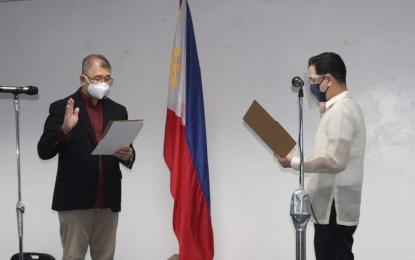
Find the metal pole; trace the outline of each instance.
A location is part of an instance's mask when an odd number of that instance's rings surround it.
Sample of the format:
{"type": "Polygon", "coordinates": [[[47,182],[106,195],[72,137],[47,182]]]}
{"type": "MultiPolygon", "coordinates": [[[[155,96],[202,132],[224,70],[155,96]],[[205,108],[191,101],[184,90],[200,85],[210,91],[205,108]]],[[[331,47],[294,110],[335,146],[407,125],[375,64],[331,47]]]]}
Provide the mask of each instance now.
{"type": "Polygon", "coordinates": [[[291,206],[290,213],[294,225],[296,230],[296,260],[306,260],[306,229],[308,221],[311,215],[310,212],[310,199],[308,193],[303,189],[297,189],[293,194],[291,200],[291,206]]]}
{"type": "Polygon", "coordinates": [[[14,94],[15,119],[16,121],[16,146],[17,164],[17,168],[18,190],[18,201],[16,207],[17,218],[17,222],[19,241],[19,260],[24,260],[23,251],[23,214],[25,210],[25,207],[21,200],[22,199],[21,190],[21,185],[20,162],[20,140],[19,135],[20,137],[19,130],[19,114],[20,110],[19,103],[18,94],[14,94]]]}
{"type": "Polygon", "coordinates": [[[303,90],[301,86],[298,96],[299,98],[300,132],[299,138],[300,154],[300,158],[301,162],[300,167],[300,189],[296,190],[293,194],[291,199],[290,214],[292,218],[296,231],[296,260],[306,260],[306,227],[309,219],[311,215],[311,209],[310,198],[308,194],[304,188],[304,164],[303,141],[303,105],[302,107],[303,90]]]}

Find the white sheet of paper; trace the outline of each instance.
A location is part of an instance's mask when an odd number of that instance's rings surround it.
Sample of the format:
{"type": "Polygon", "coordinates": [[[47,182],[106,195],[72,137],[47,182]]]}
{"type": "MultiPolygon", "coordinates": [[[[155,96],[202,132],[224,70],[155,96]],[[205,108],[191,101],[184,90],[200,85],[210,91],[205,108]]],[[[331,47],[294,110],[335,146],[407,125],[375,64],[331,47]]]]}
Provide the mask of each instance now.
{"type": "Polygon", "coordinates": [[[119,121],[114,121],[110,122],[110,128],[106,130],[106,133],[92,153],[92,155],[112,155],[114,151],[122,147],[128,147],[133,141],[143,126],[143,120],[121,120],[119,121]]]}

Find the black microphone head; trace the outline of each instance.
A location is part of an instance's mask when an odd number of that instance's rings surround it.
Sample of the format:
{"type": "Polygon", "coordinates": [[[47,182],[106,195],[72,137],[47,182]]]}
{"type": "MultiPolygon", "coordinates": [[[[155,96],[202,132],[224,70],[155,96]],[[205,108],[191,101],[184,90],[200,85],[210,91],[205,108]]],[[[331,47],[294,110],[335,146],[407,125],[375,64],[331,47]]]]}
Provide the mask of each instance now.
{"type": "Polygon", "coordinates": [[[38,94],[38,88],[34,86],[28,86],[28,89],[26,94],[30,95],[34,95],[38,94]]]}
{"type": "Polygon", "coordinates": [[[294,87],[301,88],[303,85],[304,87],[304,81],[300,78],[302,77],[296,76],[292,79],[292,84],[294,87]]]}

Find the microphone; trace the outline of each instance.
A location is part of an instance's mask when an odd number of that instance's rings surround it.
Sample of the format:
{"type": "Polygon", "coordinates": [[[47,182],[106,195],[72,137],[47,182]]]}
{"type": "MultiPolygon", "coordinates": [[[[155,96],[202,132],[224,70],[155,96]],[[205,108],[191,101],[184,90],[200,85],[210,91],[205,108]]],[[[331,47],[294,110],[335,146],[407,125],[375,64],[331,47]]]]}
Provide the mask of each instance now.
{"type": "Polygon", "coordinates": [[[300,78],[302,77],[296,76],[295,77],[294,76],[292,80],[292,84],[294,87],[301,88],[303,85],[304,87],[304,81],[300,78]]]}
{"type": "Polygon", "coordinates": [[[21,94],[34,95],[38,94],[38,88],[34,86],[0,86],[0,92],[16,94],[21,94]]]}

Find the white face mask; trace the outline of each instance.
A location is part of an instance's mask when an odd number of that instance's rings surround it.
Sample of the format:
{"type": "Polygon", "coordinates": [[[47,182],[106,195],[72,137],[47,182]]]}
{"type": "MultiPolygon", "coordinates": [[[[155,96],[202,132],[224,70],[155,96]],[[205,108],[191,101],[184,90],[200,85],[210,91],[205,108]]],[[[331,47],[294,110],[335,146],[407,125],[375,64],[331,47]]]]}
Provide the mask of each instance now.
{"type": "Polygon", "coordinates": [[[102,99],[103,97],[108,95],[110,91],[110,88],[112,84],[109,84],[105,82],[100,82],[102,83],[91,83],[88,87],[87,89],[89,94],[94,98],[98,99],[102,99]]]}

